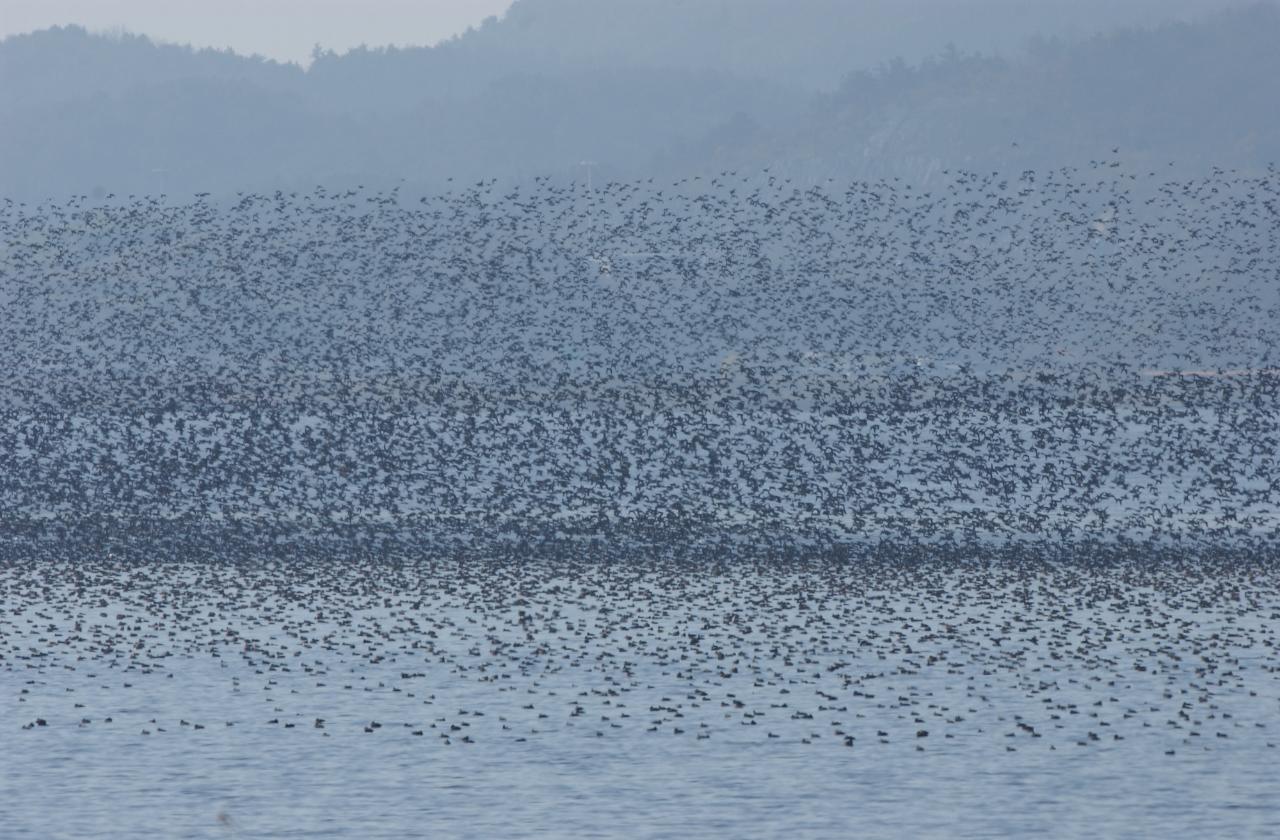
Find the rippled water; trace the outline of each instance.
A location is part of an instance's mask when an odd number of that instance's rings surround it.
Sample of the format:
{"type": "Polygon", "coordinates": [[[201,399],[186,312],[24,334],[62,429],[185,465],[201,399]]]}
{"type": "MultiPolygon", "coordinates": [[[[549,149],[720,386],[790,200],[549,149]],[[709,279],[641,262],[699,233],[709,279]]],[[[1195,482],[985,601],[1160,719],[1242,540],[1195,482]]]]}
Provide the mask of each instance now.
{"type": "Polygon", "coordinates": [[[4,589],[0,809],[5,838],[666,836],[684,837],[1266,836],[1278,821],[1280,712],[1276,623],[1280,577],[1273,568],[1225,566],[1187,580],[1183,569],[947,567],[907,569],[858,564],[718,569],[659,564],[637,569],[588,562],[468,571],[451,563],[266,565],[103,562],[84,568],[16,561],[1,566],[4,589]]]}
{"type": "Polygon", "coordinates": [[[6,837],[210,837],[779,836],[953,837],[1022,836],[1267,836],[1275,821],[1274,751],[1244,750],[1190,753],[1167,759],[1159,749],[1104,746],[1060,756],[1044,751],[1001,753],[966,743],[917,753],[911,744],[853,752],[728,738],[695,743],[666,735],[605,740],[564,736],[536,744],[478,743],[461,750],[387,731],[368,738],[352,733],[323,740],[306,731],[171,732],[142,742],[133,728],[123,733],[87,736],[72,729],[43,739],[37,754],[28,751],[31,741],[5,736],[6,748],[18,748],[22,766],[6,772],[6,837]]]}

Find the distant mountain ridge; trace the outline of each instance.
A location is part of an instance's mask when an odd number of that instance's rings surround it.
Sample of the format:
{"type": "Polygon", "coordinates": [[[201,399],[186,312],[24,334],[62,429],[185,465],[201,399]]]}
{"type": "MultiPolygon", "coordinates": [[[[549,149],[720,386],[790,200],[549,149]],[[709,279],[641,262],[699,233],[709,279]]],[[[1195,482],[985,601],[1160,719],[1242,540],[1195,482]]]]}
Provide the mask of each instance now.
{"type": "Polygon", "coordinates": [[[1029,8],[1009,0],[870,2],[804,1],[592,3],[585,0],[519,0],[506,15],[434,47],[317,52],[310,68],[221,52],[158,44],[138,35],[95,35],[71,26],[0,40],[0,195],[25,200],[69,194],[230,192],[245,189],[409,183],[438,187],[449,177],[582,178],[587,160],[601,179],[713,173],[727,167],[782,170],[813,183],[832,177],[902,176],[923,184],[947,167],[1080,165],[1117,146],[1143,164],[1167,158],[1194,173],[1214,164],[1257,172],[1280,156],[1280,107],[1274,87],[1257,81],[1276,77],[1280,15],[1274,2],[1203,16],[1234,5],[1227,0],[1116,4],[1048,2],[1029,8]],[[1169,25],[1081,40],[1083,36],[1143,20],[1169,25]],[[1070,38],[1027,41],[1036,32],[1070,38]]]}

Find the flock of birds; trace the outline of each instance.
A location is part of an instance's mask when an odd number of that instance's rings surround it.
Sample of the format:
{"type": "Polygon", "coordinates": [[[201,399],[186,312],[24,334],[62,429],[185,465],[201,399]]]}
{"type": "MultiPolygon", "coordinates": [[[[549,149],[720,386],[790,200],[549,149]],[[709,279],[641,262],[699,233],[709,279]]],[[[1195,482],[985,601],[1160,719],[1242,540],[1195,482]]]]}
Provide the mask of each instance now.
{"type": "Polygon", "coordinates": [[[200,744],[248,731],[319,737],[424,738],[445,746],[538,744],[567,739],[654,738],[835,748],[982,751],[1128,749],[1158,759],[1183,752],[1271,750],[1280,738],[1279,598],[1274,563],[1247,562],[1227,552],[1064,564],[1033,551],[918,556],[885,547],[852,563],[805,555],[785,560],[759,545],[728,556],[669,546],[638,554],[614,542],[442,548],[432,543],[363,545],[331,538],[296,541],[268,553],[248,532],[207,538],[197,556],[157,535],[96,553],[101,543],[84,535],[10,558],[5,574],[10,606],[0,617],[0,667],[9,687],[8,718],[28,732],[76,731],[82,739],[189,738],[200,744]]]}
{"type": "Polygon", "coordinates": [[[272,401],[344,386],[376,400],[427,398],[441,382],[496,389],[659,383],[672,387],[716,377],[729,368],[765,378],[809,375],[860,379],[909,367],[994,374],[1113,365],[1135,371],[1272,368],[1279,310],[1278,174],[1248,176],[1216,171],[1199,180],[1173,181],[1101,167],[1006,176],[957,173],[926,190],[895,181],[802,187],[769,175],[611,184],[593,190],[543,181],[501,188],[492,180],[438,196],[345,192],[249,194],[225,202],[203,195],[181,205],[153,197],[25,205],[0,200],[0,348],[6,402],[30,408],[272,401]]]}
{"type": "Polygon", "coordinates": [[[1168,376],[1082,382],[1070,375],[1031,378],[899,376],[882,384],[850,383],[804,390],[709,385],[496,397],[469,390],[443,394],[438,401],[371,411],[325,400],[206,409],[147,407],[130,414],[90,408],[59,414],[13,410],[0,416],[0,503],[13,533],[118,524],[121,529],[227,527],[330,530],[393,525],[452,541],[486,535],[526,541],[561,534],[608,534],[647,542],[729,538],[854,546],[885,541],[926,545],[1038,544],[1047,552],[1120,541],[1139,551],[1167,546],[1272,549],[1280,520],[1280,376],[1256,373],[1233,376],[1168,376]]]}
{"type": "Polygon", "coordinates": [[[23,729],[125,727],[132,735],[207,738],[236,726],[423,737],[447,744],[638,735],[850,746],[988,744],[1010,751],[1132,742],[1155,751],[1276,746],[1280,378],[1273,356],[1280,316],[1280,179],[1220,172],[1178,183],[1101,167],[1008,177],[962,173],[928,191],[893,182],[801,187],[770,176],[579,186],[480,183],[442,196],[324,192],[90,204],[0,205],[0,577],[8,594],[0,620],[0,671],[23,729]],[[170,678],[185,689],[177,720],[139,710],[130,691],[156,692],[170,678]]]}
{"type": "Polygon", "coordinates": [[[368,524],[509,532],[637,530],[671,534],[719,528],[811,531],[836,540],[1001,541],[1271,542],[1276,527],[1279,378],[1271,356],[1280,322],[1279,180],[1215,171],[1199,181],[1170,182],[1105,167],[1005,177],[960,173],[929,192],[891,181],[804,189],[771,176],[607,185],[594,191],[542,181],[501,190],[491,181],[440,196],[381,194],[245,195],[221,204],[203,195],[181,206],[150,198],[116,204],[6,205],[0,216],[0,369],[0,496],[9,524],[143,521],[368,524]]]}

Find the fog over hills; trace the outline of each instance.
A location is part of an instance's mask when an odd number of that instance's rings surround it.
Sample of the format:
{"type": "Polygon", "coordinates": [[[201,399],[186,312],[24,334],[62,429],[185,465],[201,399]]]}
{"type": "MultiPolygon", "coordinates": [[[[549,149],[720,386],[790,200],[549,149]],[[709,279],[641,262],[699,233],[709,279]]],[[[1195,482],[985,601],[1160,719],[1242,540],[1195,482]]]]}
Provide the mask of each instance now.
{"type": "Polygon", "coordinates": [[[435,190],[449,177],[584,179],[586,159],[601,180],[717,173],[726,168],[781,171],[807,182],[897,175],[925,185],[947,168],[1008,169],[1086,164],[1118,147],[1125,162],[1196,175],[1215,165],[1257,173],[1280,155],[1280,103],[1274,86],[1257,82],[1277,77],[1280,15],[1274,2],[1244,6],[1224,0],[1012,3],[1008,0],[868,2],[750,0],[742,2],[519,0],[506,15],[435,47],[318,52],[308,68],[221,52],[154,43],[141,35],[98,35],[70,26],[0,41],[0,194],[24,201],[72,194],[233,192],[240,189],[407,183],[435,190]]]}

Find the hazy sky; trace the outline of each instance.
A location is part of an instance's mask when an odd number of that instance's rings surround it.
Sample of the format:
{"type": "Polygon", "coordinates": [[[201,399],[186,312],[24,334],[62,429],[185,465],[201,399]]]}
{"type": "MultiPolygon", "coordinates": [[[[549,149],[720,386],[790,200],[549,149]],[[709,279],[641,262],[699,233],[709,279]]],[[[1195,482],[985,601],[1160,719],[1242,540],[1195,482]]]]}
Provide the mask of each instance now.
{"type": "Polygon", "coordinates": [[[74,22],[95,31],[119,27],[160,40],[221,48],[229,46],[238,52],[306,63],[314,43],[340,52],[363,43],[374,45],[431,44],[462,31],[489,16],[504,13],[513,0],[0,0],[0,37],[74,22]]]}

